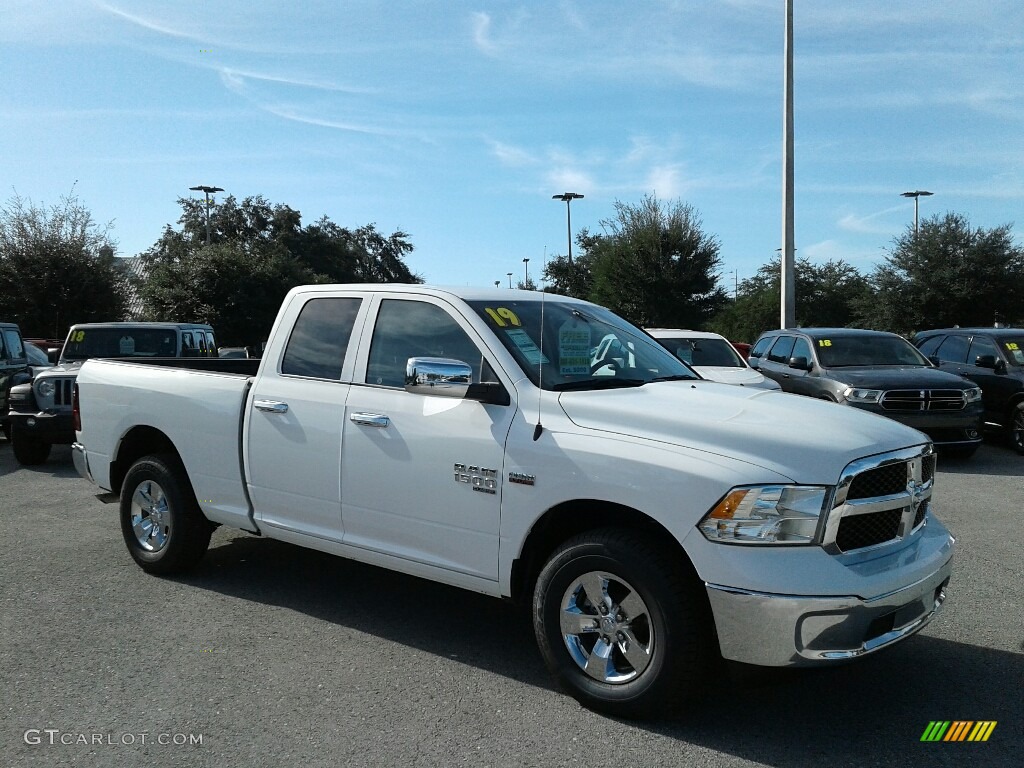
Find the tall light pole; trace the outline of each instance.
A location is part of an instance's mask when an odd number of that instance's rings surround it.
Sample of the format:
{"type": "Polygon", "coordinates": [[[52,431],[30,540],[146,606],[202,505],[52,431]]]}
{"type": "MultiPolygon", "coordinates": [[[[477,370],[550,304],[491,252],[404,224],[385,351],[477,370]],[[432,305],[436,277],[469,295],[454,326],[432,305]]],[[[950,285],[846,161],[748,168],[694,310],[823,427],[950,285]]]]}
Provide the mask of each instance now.
{"type": "Polygon", "coordinates": [[[501,281],[499,280],[495,280],[497,281],[494,281],[495,288],[496,288],[500,287],[501,281]]]}
{"type": "Polygon", "coordinates": [[[930,191],[917,190],[913,191],[901,193],[901,196],[909,198],[914,198],[914,233],[916,238],[918,232],[919,214],[918,200],[920,196],[931,196],[934,194],[930,191]]]}
{"type": "Polygon", "coordinates": [[[572,238],[571,219],[570,204],[573,199],[582,199],[586,196],[573,192],[566,192],[560,195],[553,195],[552,199],[564,201],[566,203],[567,211],[568,252],[568,261],[571,266],[572,263],[572,238]]]}
{"type": "Polygon", "coordinates": [[[523,258],[525,277],[524,286],[527,290],[529,288],[528,265],[530,258],[523,258]]]}
{"type": "Polygon", "coordinates": [[[512,280],[513,272],[508,272],[507,274],[509,282],[509,286],[510,290],[513,286],[512,285],[512,280]]]}
{"type": "Polygon", "coordinates": [[[199,185],[188,188],[193,191],[202,191],[205,193],[206,221],[206,238],[205,245],[211,245],[210,222],[210,194],[225,190],[219,187],[204,185],[199,185]]]}
{"type": "Polygon", "coordinates": [[[795,327],[795,257],[794,234],[794,175],[793,98],[793,0],[786,0],[785,4],[784,69],[784,126],[783,159],[783,239],[781,253],[781,296],[780,327],[785,328],[795,327]]]}

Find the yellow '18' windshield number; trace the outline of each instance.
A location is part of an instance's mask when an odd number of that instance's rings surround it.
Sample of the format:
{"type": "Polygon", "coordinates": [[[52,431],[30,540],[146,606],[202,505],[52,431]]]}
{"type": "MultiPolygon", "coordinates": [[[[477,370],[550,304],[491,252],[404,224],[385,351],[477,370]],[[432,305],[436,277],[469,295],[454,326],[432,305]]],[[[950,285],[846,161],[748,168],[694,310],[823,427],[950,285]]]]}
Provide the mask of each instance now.
{"type": "Polygon", "coordinates": [[[821,347],[828,347],[832,346],[832,344],[831,340],[826,339],[822,339],[818,341],[818,345],[821,347]]]}
{"type": "Polygon", "coordinates": [[[495,310],[489,307],[484,310],[492,320],[500,327],[505,327],[509,325],[517,327],[521,326],[521,322],[515,313],[511,310],[504,307],[500,307],[495,310]]]}
{"type": "Polygon", "coordinates": [[[71,338],[72,342],[76,343],[80,343],[84,340],[85,332],[80,330],[73,334],[72,334],[71,338]]]}

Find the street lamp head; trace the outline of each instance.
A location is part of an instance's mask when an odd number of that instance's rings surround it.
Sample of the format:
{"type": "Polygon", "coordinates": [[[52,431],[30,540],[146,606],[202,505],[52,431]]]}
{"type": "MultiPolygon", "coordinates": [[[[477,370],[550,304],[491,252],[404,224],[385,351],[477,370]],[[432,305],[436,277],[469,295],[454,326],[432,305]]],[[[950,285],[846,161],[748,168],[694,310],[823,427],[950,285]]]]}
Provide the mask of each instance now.
{"type": "Polygon", "coordinates": [[[585,197],[583,194],[579,194],[574,192],[566,192],[560,195],[553,195],[551,198],[569,203],[568,202],[574,199],[581,199],[585,197]]]}
{"type": "Polygon", "coordinates": [[[916,198],[920,196],[931,196],[934,194],[930,191],[916,190],[914,191],[901,193],[901,196],[909,198],[916,198]]]}
{"type": "Polygon", "coordinates": [[[188,188],[193,191],[202,191],[205,193],[209,194],[221,191],[225,191],[223,189],[215,186],[203,185],[199,185],[188,188]]]}

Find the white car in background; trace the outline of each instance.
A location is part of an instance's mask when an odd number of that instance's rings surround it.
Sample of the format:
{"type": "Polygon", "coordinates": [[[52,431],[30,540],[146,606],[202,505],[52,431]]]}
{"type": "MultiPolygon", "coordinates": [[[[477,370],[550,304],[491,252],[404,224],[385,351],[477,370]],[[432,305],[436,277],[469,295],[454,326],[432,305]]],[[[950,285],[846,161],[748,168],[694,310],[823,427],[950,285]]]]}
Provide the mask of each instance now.
{"type": "Polygon", "coordinates": [[[645,330],[675,356],[695,369],[703,378],[718,382],[771,390],[782,390],[778,383],[750,367],[732,344],[724,337],[716,333],[681,329],[654,328],[645,330]]]}

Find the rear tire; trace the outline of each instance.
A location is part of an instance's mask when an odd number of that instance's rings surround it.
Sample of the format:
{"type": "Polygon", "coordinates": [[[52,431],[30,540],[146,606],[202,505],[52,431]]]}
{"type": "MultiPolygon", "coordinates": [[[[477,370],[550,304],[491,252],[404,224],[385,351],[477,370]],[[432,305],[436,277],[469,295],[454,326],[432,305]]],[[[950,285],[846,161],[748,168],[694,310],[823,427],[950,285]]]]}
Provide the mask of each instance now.
{"type": "Polygon", "coordinates": [[[616,717],[647,717],[666,714],[704,693],[707,675],[720,659],[710,611],[702,586],[690,566],[652,538],[630,530],[609,528],[592,531],[572,538],[555,551],[539,575],[534,594],[533,619],[538,644],[547,667],[558,684],[584,706],[616,717]]]}
{"type": "Polygon", "coordinates": [[[26,466],[34,466],[44,463],[49,456],[51,449],[51,444],[38,440],[34,435],[26,433],[23,427],[13,424],[11,430],[10,439],[12,443],[14,455],[19,464],[26,466]]]}
{"type": "Polygon", "coordinates": [[[213,528],[200,509],[184,468],[176,456],[162,454],[140,458],[134,463],[126,475],[121,489],[120,514],[122,533],[129,552],[138,565],[148,573],[166,575],[187,572],[201,560],[208,547],[213,528]]]}

